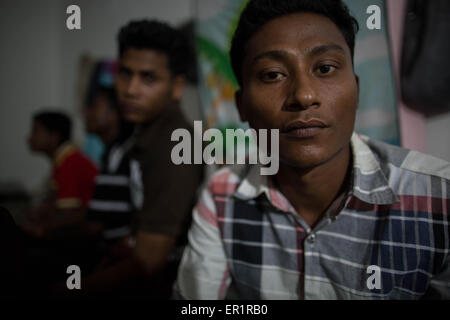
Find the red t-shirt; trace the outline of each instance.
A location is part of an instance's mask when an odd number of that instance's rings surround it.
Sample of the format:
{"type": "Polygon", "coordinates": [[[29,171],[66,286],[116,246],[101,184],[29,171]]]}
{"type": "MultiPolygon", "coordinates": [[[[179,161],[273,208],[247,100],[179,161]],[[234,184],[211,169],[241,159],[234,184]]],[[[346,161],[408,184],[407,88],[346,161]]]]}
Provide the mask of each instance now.
{"type": "Polygon", "coordinates": [[[87,206],[93,194],[95,185],[95,179],[98,172],[97,167],[72,144],[66,144],[61,147],[56,156],[52,176],[52,183],[56,198],[56,206],[62,208],[72,208],[82,206],[87,206]]]}

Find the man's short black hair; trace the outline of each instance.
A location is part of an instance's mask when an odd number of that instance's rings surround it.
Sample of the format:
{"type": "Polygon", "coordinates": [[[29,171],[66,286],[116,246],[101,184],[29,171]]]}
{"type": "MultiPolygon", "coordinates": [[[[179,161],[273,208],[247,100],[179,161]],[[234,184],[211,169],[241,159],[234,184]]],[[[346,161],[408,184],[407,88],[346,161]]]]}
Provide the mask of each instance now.
{"type": "Polygon", "coordinates": [[[359,28],[357,20],[351,16],[348,9],[341,0],[250,0],[248,4],[242,13],[236,30],[233,36],[230,53],[232,67],[239,84],[242,86],[242,65],[245,53],[246,45],[250,38],[266,23],[278,17],[294,13],[307,12],[324,15],[334,22],[342,33],[351,52],[352,62],[353,62],[355,39],[355,35],[359,28]]]}
{"type": "Polygon", "coordinates": [[[36,113],[33,117],[34,122],[38,122],[42,125],[49,131],[58,134],[60,138],[59,145],[71,139],[71,128],[72,124],[70,118],[66,115],[60,112],[46,111],[36,113]]]}
{"type": "Polygon", "coordinates": [[[140,20],[138,21],[132,21],[120,29],[118,37],[119,47],[119,56],[121,57],[127,49],[133,48],[138,49],[147,49],[159,51],[167,55],[170,69],[172,75],[185,75],[187,72],[188,64],[191,60],[192,50],[187,39],[182,32],[172,27],[166,23],[154,20],[140,20]]]}

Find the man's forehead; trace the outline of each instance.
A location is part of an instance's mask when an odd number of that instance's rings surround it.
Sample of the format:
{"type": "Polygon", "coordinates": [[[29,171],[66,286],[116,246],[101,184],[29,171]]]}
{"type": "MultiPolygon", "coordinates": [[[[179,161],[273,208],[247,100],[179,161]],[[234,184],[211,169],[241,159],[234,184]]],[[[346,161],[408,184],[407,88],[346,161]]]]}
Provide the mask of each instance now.
{"type": "Polygon", "coordinates": [[[125,67],[136,71],[147,70],[161,69],[163,67],[168,68],[168,58],[166,54],[160,51],[153,49],[142,49],[130,48],[125,50],[121,57],[120,56],[119,64],[121,67],[125,67]]]}
{"type": "Polygon", "coordinates": [[[339,47],[346,49],[347,45],[344,37],[342,33],[332,20],[323,15],[306,12],[300,12],[281,16],[271,20],[262,26],[249,40],[247,44],[247,54],[250,50],[255,54],[268,49],[275,50],[291,45],[301,46],[305,52],[314,52],[316,47],[321,47],[328,44],[332,44],[331,49],[339,47]]]}

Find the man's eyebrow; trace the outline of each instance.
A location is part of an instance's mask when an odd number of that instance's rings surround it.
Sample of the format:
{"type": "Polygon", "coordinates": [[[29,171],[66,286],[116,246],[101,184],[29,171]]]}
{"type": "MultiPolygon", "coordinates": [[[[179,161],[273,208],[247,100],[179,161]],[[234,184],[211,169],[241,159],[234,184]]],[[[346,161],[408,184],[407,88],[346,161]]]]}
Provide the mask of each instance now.
{"type": "Polygon", "coordinates": [[[269,51],[266,51],[261,53],[257,55],[253,58],[253,62],[255,62],[261,59],[267,58],[272,59],[281,60],[287,57],[288,55],[289,54],[285,51],[279,50],[273,50],[269,51]]]}
{"type": "MultiPolygon", "coordinates": [[[[335,44],[324,44],[326,45],[321,45],[311,48],[306,49],[306,54],[312,56],[319,55],[329,51],[337,51],[342,54],[346,54],[344,48],[339,45],[335,44]]],[[[253,58],[253,63],[261,59],[266,58],[278,60],[283,60],[288,56],[288,52],[281,50],[271,50],[260,53],[253,58]]]]}
{"type": "Polygon", "coordinates": [[[340,45],[334,44],[325,44],[327,45],[322,45],[311,48],[306,50],[307,54],[313,56],[322,54],[329,51],[339,51],[340,53],[345,54],[345,50],[340,45]]]}

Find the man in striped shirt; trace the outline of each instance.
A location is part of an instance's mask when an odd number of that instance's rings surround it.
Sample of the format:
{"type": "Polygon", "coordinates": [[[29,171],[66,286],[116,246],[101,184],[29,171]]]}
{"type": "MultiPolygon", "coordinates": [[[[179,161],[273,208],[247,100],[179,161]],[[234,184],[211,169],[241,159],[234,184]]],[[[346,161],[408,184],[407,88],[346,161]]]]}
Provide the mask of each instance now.
{"type": "Polygon", "coordinates": [[[449,231],[450,167],[447,162],[419,153],[372,140],[353,132],[359,92],[359,80],[353,69],[354,36],[358,25],[340,1],[251,0],[242,14],[234,36],[230,53],[233,69],[240,85],[236,100],[242,120],[247,121],[253,129],[279,129],[280,169],[274,176],[261,176],[259,165],[222,168],[210,180],[193,212],[193,222],[189,234],[189,245],[184,252],[175,287],[175,296],[190,299],[393,299],[450,298],[449,231]]]}
{"type": "Polygon", "coordinates": [[[89,133],[98,135],[106,149],[101,160],[100,168],[101,172],[96,178],[94,194],[88,206],[87,219],[93,227],[92,229],[102,233],[102,238],[112,243],[130,234],[132,217],[136,207],[132,195],[132,170],[133,164],[129,154],[134,142],[133,132],[134,128],[133,124],[125,121],[121,115],[115,91],[110,83],[105,84],[100,81],[105,78],[109,79],[115,77],[110,70],[110,64],[103,62],[98,62],[92,76],[91,85],[92,89],[87,96],[85,114],[86,128],[89,133]]]}

